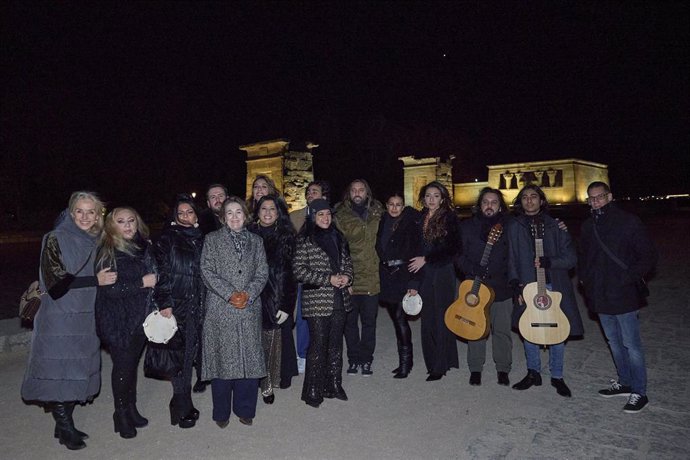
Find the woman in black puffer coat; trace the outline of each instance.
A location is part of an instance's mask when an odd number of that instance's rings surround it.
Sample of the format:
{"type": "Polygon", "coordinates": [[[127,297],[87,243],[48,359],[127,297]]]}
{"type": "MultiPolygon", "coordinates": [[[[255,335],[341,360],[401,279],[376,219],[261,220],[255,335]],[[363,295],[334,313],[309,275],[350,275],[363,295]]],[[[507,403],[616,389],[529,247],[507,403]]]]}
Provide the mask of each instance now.
{"type": "Polygon", "coordinates": [[[275,398],[273,391],[274,387],[286,388],[290,386],[292,377],[298,375],[294,341],[292,331],[293,323],[292,318],[296,297],[296,283],[292,271],[292,262],[295,246],[295,234],[288,216],[287,207],[283,199],[273,195],[267,195],[260,198],[256,207],[257,222],[253,223],[248,227],[250,231],[262,237],[269,270],[268,280],[261,294],[262,309],[262,339],[268,375],[260,381],[264,403],[272,404],[275,398]]]}
{"type": "Polygon", "coordinates": [[[203,320],[203,305],[204,287],[201,278],[200,261],[203,242],[203,235],[198,225],[198,215],[196,207],[191,196],[182,194],[177,197],[173,210],[173,218],[170,226],[165,229],[156,244],[156,259],[159,272],[159,278],[155,293],[155,301],[163,316],[174,315],[184,344],[179,353],[183,354],[183,367],[179,374],[171,378],[174,393],[170,404],[171,424],[186,428],[194,427],[200,412],[194,408],[191,397],[191,387],[192,369],[200,342],[200,330],[203,320]]]}
{"type": "Polygon", "coordinates": [[[107,268],[118,274],[115,284],[98,287],[95,308],[97,331],[103,345],[109,349],[113,363],[111,378],[114,403],[115,407],[114,422],[115,431],[123,438],[132,438],[136,436],[136,428],[147,426],[148,420],[140,415],[136,407],[136,391],[138,363],[146,341],[143,331],[142,324],[153,308],[152,301],[152,290],[156,283],[155,265],[148,236],[148,229],[137,212],[130,207],[119,207],[112,210],[106,218],[97,259],[97,271],[107,268]]]}

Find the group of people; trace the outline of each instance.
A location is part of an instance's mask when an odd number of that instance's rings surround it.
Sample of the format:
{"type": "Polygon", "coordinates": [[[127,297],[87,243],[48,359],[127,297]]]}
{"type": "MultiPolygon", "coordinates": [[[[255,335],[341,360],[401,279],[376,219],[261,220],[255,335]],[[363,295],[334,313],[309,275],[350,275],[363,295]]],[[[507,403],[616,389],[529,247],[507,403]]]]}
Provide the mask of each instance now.
{"type": "MultiPolygon", "coordinates": [[[[579,256],[566,226],[549,216],[546,195],[533,183],[520,190],[511,214],[499,190],[486,187],[479,194],[474,215],[462,221],[456,216],[448,189],[437,180],[424,185],[419,194],[420,211],[405,205],[402,193],[391,194],[382,206],[365,179],[352,180],[339,203],[332,207],[328,182],[315,180],[305,188],[306,208],[291,212],[270,177],[257,176],[247,201],[230,195],[222,184],[211,184],[206,193],[207,208],[200,211],[191,195],[177,195],[168,222],[154,244],[149,239],[149,230],[136,209],[118,206],[106,214],[104,204],[94,192],[75,192],[51,232],[43,237],[39,274],[43,303],[35,318],[30,355],[21,392],[24,399],[44,404],[56,421],[54,436],[69,449],[83,449],[88,435],[75,427],[72,415],[76,404],[90,402],[100,391],[100,345],[112,356],[113,431],[128,439],[149,423],[137,410],[137,375],[140,358],[147,342],[141,323],[156,309],[164,318],[174,316],[178,329],[167,351],[179,365],[169,376],[173,392],[169,407],[172,426],[192,428],[200,416],[191,396],[211,385],[214,422],[225,429],[233,412],[245,426],[253,424],[259,391],[265,404],[274,404],[276,389],[290,387],[292,378],[304,372],[301,400],[317,408],[327,399],[348,400],[343,384],[343,336],[347,347],[347,375],[373,375],[378,308],[383,305],[392,319],[399,357],[393,378],[405,379],[413,369],[413,343],[403,298],[421,296],[421,348],[428,381],[438,381],[459,364],[456,336],[445,325],[444,314],[457,297],[457,282],[462,279],[479,279],[495,292],[489,322],[498,385],[509,385],[512,362],[512,334],[529,299],[522,299],[522,287],[536,280],[536,269],[545,269],[547,289],[562,293],[561,307],[569,322],[571,337],[584,334],[569,273],[576,265],[590,308],[599,315],[619,375],[600,395],[629,397],[624,410],[635,413],[647,404],[644,355],[640,338],[638,312],[645,302],[636,289],[656,263],[656,252],[639,219],[615,206],[608,184],[594,181],[587,190],[593,217],[583,224],[579,256]],[[487,237],[499,223],[503,229],[487,258],[487,237]],[[534,227],[542,227],[543,256],[536,256],[534,227]]],[[[542,384],[540,345],[523,340],[528,374],[512,388],[522,390],[542,384]]],[[[551,384],[560,396],[572,396],[564,380],[564,342],[548,346],[551,384]]],[[[467,354],[471,385],[481,385],[487,338],[468,341],[467,354]]]]}

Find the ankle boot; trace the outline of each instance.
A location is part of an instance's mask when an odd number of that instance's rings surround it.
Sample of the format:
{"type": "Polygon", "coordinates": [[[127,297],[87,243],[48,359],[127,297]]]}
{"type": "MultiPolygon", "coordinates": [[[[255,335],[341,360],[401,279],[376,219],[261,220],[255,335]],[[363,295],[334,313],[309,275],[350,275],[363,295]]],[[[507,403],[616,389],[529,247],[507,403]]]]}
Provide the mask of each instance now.
{"type": "MultiPolygon", "coordinates": [[[[65,408],[70,419],[73,420],[73,414],[76,403],[73,402],[65,404],[65,408]]],[[[85,440],[89,438],[88,434],[79,430],[75,428],[74,430],[81,439],[85,440]]],[[[58,425],[56,424],[54,431],[54,438],[59,439],[58,425]]]]}
{"type": "Polygon", "coordinates": [[[398,371],[394,376],[394,378],[399,379],[406,378],[411,371],[413,363],[412,345],[407,346],[403,346],[399,348],[399,352],[400,368],[399,366],[398,371]]]}
{"type": "Polygon", "coordinates": [[[119,433],[122,438],[126,439],[130,439],[136,437],[137,432],[135,427],[130,419],[128,412],[125,406],[117,408],[113,414],[114,430],[115,433],[119,433]]]}
{"type": "Polygon", "coordinates": [[[55,421],[58,434],[59,443],[66,446],[70,450],[77,450],[85,448],[86,446],[81,436],[79,435],[74,427],[73,421],[68,408],[66,406],[75,404],[72,402],[66,403],[64,402],[57,402],[50,405],[51,412],[55,421]]]}
{"type": "Polygon", "coordinates": [[[135,428],[141,428],[147,426],[149,421],[139,413],[135,402],[131,402],[127,404],[125,409],[129,418],[135,428]]]}
{"type": "Polygon", "coordinates": [[[185,395],[176,393],[171,400],[169,404],[171,423],[173,426],[177,425],[181,428],[190,428],[195,426],[196,420],[190,415],[191,409],[186,400],[185,395]]]}
{"type": "Polygon", "coordinates": [[[528,368],[528,373],[525,378],[524,378],[519,382],[515,384],[512,388],[518,390],[525,390],[533,386],[541,386],[542,384],[541,376],[539,372],[529,369],[528,368]]]}

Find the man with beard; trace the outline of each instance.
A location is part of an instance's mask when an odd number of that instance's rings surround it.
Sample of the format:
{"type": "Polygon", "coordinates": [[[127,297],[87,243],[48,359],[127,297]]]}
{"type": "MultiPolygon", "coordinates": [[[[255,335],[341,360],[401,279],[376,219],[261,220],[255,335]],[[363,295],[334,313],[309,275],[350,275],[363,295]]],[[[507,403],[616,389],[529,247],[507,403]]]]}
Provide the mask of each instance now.
{"type": "Polygon", "coordinates": [[[336,225],[344,235],[349,245],[354,271],[354,280],[350,288],[352,307],[346,318],[345,335],[349,365],[347,373],[351,375],[357,374],[360,367],[363,376],[370,376],[374,373],[371,368],[376,341],[376,321],[378,310],[378,296],[380,288],[379,273],[379,259],[375,249],[378,229],[384,208],[379,201],[373,199],[369,184],[363,179],[355,179],[349,186],[342,201],[336,205],[336,225]],[[361,332],[359,325],[361,319],[361,332]]]}
{"type": "Polygon", "coordinates": [[[222,205],[225,200],[228,196],[228,192],[225,186],[221,184],[213,184],[208,187],[206,194],[208,208],[199,213],[199,225],[204,235],[223,227],[223,222],[221,213],[222,205]]]}
{"type": "MultiPolygon", "coordinates": [[[[492,352],[497,371],[498,385],[509,385],[509,374],[512,363],[511,317],[513,306],[512,291],[508,283],[508,239],[503,233],[492,247],[488,263],[485,267],[480,266],[490,230],[497,224],[502,224],[504,234],[511,218],[501,191],[486,186],[481,190],[477,200],[474,216],[461,222],[462,249],[460,259],[460,265],[466,279],[473,280],[478,277],[495,292],[495,299],[490,308],[490,323],[492,339],[492,352]]],[[[468,341],[467,358],[470,373],[470,385],[481,385],[481,375],[486,356],[486,347],[487,337],[477,340],[468,341]]]]}
{"type": "MultiPolygon", "coordinates": [[[[199,213],[198,222],[201,231],[204,236],[211,232],[219,229],[223,227],[222,210],[222,206],[228,195],[226,187],[221,184],[213,184],[208,187],[206,194],[208,208],[199,213]]],[[[196,370],[197,380],[193,387],[193,391],[196,393],[204,392],[209,382],[201,379],[201,366],[202,348],[200,343],[197,349],[197,355],[194,362],[194,366],[196,370]]],[[[199,337],[201,337],[202,331],[201,321],[198,328],[199,337]]]]}

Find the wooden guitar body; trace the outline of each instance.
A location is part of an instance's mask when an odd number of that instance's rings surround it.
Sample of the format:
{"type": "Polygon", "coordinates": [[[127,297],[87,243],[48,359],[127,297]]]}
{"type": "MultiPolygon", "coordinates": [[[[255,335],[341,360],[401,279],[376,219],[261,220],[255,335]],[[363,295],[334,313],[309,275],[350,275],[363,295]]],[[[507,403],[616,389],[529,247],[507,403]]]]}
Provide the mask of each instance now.
{"type": "Polygon", "coordinates": [[[447,328],[457,335],[467,340],[478,340],[487,336],[490,329],[489,312],[489,308],[495,297],[494,291],[488,286],[478,281],[466,280],[461,283],[459,287],[459,295],[457,300],[450,305],[445,314],[444,320],[447,328]]]}
{"type": "Polygon", "coordinates": [[[526,304],[526,308],[519,321],[519,330],[524,339],[536,344],[545,345],[551,345],[564,342],[570,334],[570,323],[560,307],[562,297],[561,293],[544,289],[541,294],[537,282],[533,282],[526,285],[523,289],[523,298],[526,304]]]}

